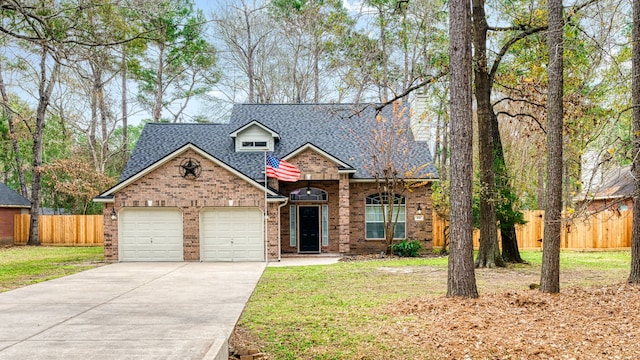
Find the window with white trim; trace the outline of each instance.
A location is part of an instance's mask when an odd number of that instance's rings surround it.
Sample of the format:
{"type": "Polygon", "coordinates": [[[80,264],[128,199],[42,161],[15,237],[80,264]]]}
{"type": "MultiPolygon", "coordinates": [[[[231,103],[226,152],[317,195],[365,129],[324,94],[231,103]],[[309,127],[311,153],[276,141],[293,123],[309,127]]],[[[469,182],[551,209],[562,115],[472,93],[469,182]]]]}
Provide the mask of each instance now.
{"type": "MultiPolygon", "coordinates": [[[[390,203],[390,194],[384,193],[382,197],[378,194],[370,195],[366,197],[365,210],[365,235],[366,239],[385,239],[384,216],[388,210],[390,203]]],[[[406,238],[406,214],[405,197],[395,194],[393,202],[393,217],[392,221],[398,218],[394,232],[394,239],[402,239],[406,238]]]]}
{"type": "Polygon", "coordinates": [[[267,142],[265,141],[243,141],[242,143],[242,147],[245,148],[266,148],[267,146],[267,142]]]}
{"type": "Polygon", "coordinates": [[[290,209],[290,246],[292,247],[296,247],[296,230],[297,226],[296,225],[296,206],[291,204],[290,209]]]}
{"type": "Polygon", "coordinates": [[[322,205],[322,246],[328,246],[329,244],[328,231],[328,205],[322,205]]]}

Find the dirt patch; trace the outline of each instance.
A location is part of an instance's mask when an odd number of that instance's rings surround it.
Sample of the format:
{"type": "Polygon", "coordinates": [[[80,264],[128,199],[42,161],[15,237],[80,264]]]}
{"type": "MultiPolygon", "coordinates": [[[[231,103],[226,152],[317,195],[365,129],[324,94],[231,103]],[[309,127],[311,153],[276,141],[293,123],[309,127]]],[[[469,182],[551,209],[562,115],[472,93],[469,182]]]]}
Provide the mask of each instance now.
{"type": "Polygon", "coordinates": [[[640,353],[640,288],[624,284],[593,288],[566,288],[559,294],[544,294],[537,290],[511,291],[493,294],[470,300],[439,298],[426,298],[403,300],[389,306],[384,310],[398,320],[387,325],[385,341],[413,343],[425,348],[426,353],[430,353],[444,359],[636,359],[640,353]]]}

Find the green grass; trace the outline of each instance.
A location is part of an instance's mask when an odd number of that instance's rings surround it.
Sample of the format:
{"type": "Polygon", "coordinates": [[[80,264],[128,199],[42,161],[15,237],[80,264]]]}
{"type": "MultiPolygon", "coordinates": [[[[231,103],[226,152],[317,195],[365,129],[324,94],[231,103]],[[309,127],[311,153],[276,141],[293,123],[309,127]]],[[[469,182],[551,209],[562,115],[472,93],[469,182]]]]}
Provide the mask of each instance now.
{"type": "Polygon", "coordinates": [[[103,247],[55,247],[33,246],[17,246],[6,248],[0,248],[0,292],[6,291],[20,287],[68,275],[99,266],[103,261],[103,247]]]}
{"type": "MultiPolygon", "coordinates": [[[[409,343],[397,344],[390,340],[385,340],[385,333],[379,333],[384,324],[393,321],[384,309],[390,305],[404,299],[442,296],[446,293],[447,257],[352,262],[342,262],[334,265],[299,267],[267,267],[238,324],[257,339],[262,350],[275,359],[348,359],[429,358],[428,354],[420,354],[421,349],[409,343]]],[[[573,286],[593,286],[624,281],[629,270],[630,252],[561,252],[561,282],[563,288],[573,286]]],[[[542,253],[538,251],[523,251],[521,255],[530,264],[511,266],[506,269],[482,269],[475,272],[481,296],[492,292],[528,289],[529,284],[539,280],[542,253]]]]}

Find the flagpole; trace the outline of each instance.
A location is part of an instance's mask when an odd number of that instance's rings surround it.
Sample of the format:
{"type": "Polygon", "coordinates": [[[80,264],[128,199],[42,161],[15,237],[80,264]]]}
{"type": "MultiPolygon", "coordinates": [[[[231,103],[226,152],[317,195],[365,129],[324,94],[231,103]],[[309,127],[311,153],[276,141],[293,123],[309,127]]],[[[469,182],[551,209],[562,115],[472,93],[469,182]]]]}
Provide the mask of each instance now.
{"type": "Polygon", "coordinates": [[[268,256],[269,252],[268,250],[269,248],[268,235],[268,213],[267,192],[267,188],[268,184],[267,179],[267,168],[266,170],[267,162],[267,151],[265,148],[264,155],[263,163],[264,169],[264,220],[265,232],[264,230],[265,238],[265,259],[267,266],[269,262],[268,256]]]}

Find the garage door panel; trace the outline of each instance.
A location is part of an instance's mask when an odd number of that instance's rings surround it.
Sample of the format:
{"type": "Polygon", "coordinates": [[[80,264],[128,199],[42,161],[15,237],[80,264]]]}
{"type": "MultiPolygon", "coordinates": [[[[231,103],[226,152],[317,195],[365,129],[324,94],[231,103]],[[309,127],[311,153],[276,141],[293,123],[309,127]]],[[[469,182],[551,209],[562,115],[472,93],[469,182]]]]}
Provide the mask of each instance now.
{"type": "Polygon", "coordinates": [[[183,253],[182,214],[178,209],[124,209],[119,216],[121,230],[119,242],[121,261],[183,261],[183,253]]]}
{"type": "Polygon", "coordinates": [[[264,261],[263,213],[259,208],[239,208],[213,208],[204,210],[201,214],[201,260],[206,261],[264,261]]]}

